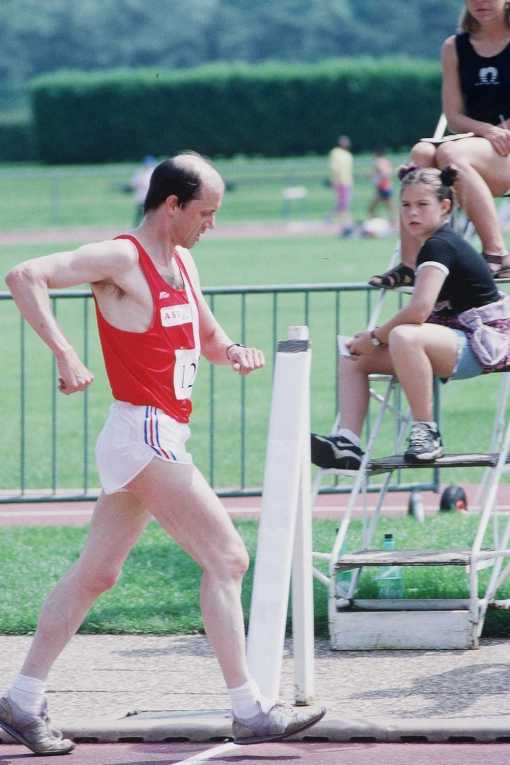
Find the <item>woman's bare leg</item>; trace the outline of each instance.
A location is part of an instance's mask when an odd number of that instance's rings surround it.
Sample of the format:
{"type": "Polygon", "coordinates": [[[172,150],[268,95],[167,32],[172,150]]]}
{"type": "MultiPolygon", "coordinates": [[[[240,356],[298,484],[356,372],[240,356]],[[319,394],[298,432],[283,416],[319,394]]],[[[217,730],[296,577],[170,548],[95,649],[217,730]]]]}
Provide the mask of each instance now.
{"type": "Polygon", "coordinates": [[[421,325],[400,325],[391,331],[388,347],[375,349],[373,353],[354,359],[341,356],[339,388],[341,419],[340,427],[347,428],[357,435],[361,434],[369,403],[369,384],[368,377],[370,373],[396,374],[408,400],[414,420],[421,421],[431,421],[433,416],[433,375],[448,378],[451,374],[457,361],[458,341],[456,333],[448,328],[431,324],[421,325]]]}
{"type": "Polygon", "coordinates": [[[421,325],[401,325],[393,329],[389,338],[389,351],[396,374],[407,398],[414,421],[433,421],[433,375],[448,378],[451,374],[457,361],[458,345],[458,338],[455,332],[447,327],[431,324],[421,325]]]}
{"type": "Polygon", "coordinates": [[[339,377],[339,390],[341,421],[340,426],[348,429],[360,436],[368,409],[369,401],[369,386],[368,375],[372,373],[393,374],[394,369],[388,348],[377,348],[372,354],[355,358],[341,356],[340,360],[339,377]]]}
{"type": "MultiPolygon", "coordinates": [[[[484,252],[492,254],[505,254],[507,250],[501,229],[494,198],[505,194],[510,188],[510,157],[502,157],[495,152],[489,141],[481,138],[470,138],[441,145],[437,151],[437,160],[440,168],[450,164],[458,168],[459,176],[456,186],[461,205],[472,222],[480,238],[484,252]]],[[[510,265],[510,257],[505,259],[504,265],[510,265]]]]}

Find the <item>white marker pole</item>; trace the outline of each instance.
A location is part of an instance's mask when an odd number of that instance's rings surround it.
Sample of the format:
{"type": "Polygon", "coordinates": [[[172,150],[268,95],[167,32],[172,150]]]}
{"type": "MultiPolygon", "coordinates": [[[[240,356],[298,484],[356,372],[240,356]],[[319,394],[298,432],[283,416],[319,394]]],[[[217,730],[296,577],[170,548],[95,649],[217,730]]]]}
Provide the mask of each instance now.
{"type": "Polygon", "coordinates": [[[278,343],[276,355],[261,512],[248,636],[248,665],[263,694],[270,699],[278,698],[279,691],[296,524],[296,518],[301,479],[304,443],[310,436],[305,430],[305,414],[308,410],[309,400],[310,352],[308,339],[292,339],[278,343]]]}
{"type": "Polygon", "coordinates": [[[312,539],[311,482],[310,429],[310,382],[308,377],[306,395],[306,404],[302,412],[304,433],[301,468],[301,476],[296,518],[296,524],[292,571],[292,615],[295,697],[295,703],[299,705],[308,705],[313,703],[315,694],[314,687],[314,621],[312,539]]]}

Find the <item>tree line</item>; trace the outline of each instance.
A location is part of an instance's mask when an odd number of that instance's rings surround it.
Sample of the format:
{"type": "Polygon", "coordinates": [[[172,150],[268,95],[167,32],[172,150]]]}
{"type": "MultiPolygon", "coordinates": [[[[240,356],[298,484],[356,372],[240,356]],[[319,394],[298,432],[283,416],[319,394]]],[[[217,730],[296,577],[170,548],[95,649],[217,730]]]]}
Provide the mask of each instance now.
{"type": "Polygon", "coordinates": [[[330,58],[367,55],[377,57],[395,53],[437,60],[442,39],[455,30],[462,1],[458,0],[298,0],[188,0],[160,0],[156,4],[140,0],[3,0],[0,4],[0,25],[3,31],[0,50],[0,110],[5,111],[21,102],[28,81],[34,76],[63,69],[96,70],[125,67],[187,68],[214,61],[233,61],[260,62],[265,60],[312,62],[330,58]]]}

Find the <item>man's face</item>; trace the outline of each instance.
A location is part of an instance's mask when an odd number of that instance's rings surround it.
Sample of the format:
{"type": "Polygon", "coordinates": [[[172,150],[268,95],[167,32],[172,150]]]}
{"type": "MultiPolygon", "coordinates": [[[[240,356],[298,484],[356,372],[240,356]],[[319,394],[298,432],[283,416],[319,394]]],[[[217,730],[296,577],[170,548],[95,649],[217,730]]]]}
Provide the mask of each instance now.
{"type": "Polygon", "coordinates": [[[200,197],[191,201],[184,207],[176,207],[172,216],[171,229],[172,238],[175,244],[190,249],[196,244],[204,233],[215,225],[215,216],[221,205],[224,190],[222,185],[218,183],[203,183],[202,185],[200,197]]]}

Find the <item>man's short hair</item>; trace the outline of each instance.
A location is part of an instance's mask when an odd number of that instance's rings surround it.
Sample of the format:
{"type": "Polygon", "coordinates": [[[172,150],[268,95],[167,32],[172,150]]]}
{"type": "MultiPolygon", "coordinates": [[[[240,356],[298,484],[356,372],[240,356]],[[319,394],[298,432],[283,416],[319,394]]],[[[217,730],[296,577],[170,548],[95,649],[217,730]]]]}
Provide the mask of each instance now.
{"type": "Polygon", "coordinates": [[[202,180],[196,169],[189,163],[178,162],[176,157],[165,160],[157,165],[152,174],[149,187],[144,204],[144,213],[157,209],[169,196],[173,195],[177,197],[180,207],[184,207],[192,200],[200,196],[202,180]]]}

